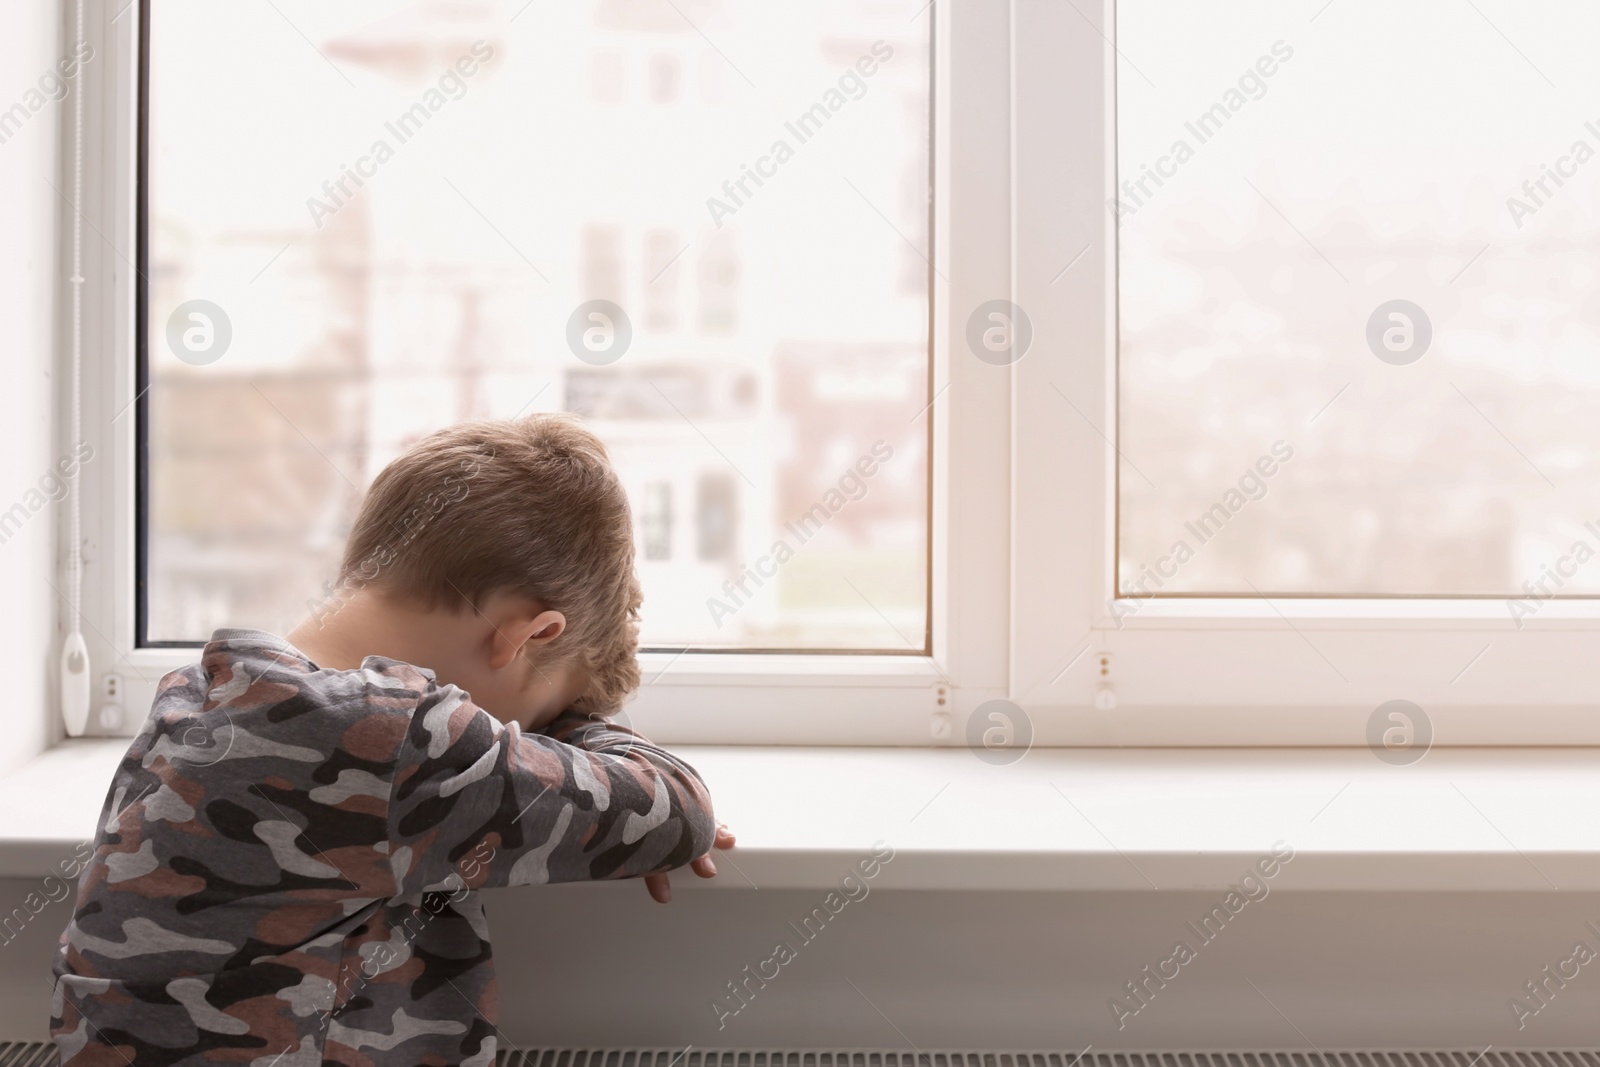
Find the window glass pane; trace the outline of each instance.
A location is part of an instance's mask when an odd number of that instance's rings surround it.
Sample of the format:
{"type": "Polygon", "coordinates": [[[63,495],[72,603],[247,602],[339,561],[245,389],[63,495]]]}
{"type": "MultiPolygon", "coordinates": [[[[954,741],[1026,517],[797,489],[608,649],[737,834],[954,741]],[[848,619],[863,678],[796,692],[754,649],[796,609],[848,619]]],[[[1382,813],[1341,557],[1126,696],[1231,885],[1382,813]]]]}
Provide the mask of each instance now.
{"type": "Polygon", "coordinates": [[[1572,0],[1385,3],[1363,0],[1288,5],[1252,0],[1223,4],[1122,0],[1118,5],[1118,172],[1120,344],[1119,582],[1123,593],[1525,596],[1550,566],[1564,572],[1545,592],[1600,593],[1600,491],[1596,469],[1600,391],[1600,200],[1600,112],[1593,108],[1600,72],[1584,49],[1600,32],[1600,8],[1572,0]]]}
{"type": "Polygon", "coordinates": [[[147,640],[201,641],[220,624],[288,628],[325,594],[364,485],[411,441],[462,418],[576,411],[607,441],[633,502],[647,646],[922,651],[927,630],[929,370],[929,20],[921,0],[842,0],[776,5],[757,0],[526,0],[225,4],[160,0],[150,28],[147,640]]]}

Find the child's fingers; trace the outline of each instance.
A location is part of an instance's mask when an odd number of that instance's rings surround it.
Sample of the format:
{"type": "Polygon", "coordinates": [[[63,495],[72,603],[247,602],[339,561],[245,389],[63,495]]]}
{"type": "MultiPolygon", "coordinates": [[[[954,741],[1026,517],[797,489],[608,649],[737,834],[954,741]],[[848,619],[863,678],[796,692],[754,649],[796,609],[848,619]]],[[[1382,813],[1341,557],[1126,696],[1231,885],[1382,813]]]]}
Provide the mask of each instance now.
{"type": "Polygon", "coordinates": [[[714,877],[717,873],[717,868],[713,859],[708,855],[698,857],[691,861],[691,869],[699,876],[705,878],[714,877]]]}
{"type": "Polygon", "coordinates": [[[671,899],[670,885],[667,874],[663,873],[645,875],[644,881],[650,895],[656,902],[664,904],[669,903],[671,899]]]}
{"type": "Polygon", "coordinates": [[[727,849],[732,847],[736,840],[734,835],[725,824],[719,824],[717,828],[714,840],[714,847],[722,849],[727,849]]]}

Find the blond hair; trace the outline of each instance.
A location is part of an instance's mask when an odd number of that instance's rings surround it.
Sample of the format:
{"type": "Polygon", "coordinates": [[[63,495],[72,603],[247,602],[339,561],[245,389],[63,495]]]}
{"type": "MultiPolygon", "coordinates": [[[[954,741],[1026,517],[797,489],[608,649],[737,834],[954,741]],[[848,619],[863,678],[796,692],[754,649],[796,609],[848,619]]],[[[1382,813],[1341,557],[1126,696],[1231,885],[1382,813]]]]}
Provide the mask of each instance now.
{"type": "Polygon", "coordinates": [[[482,420],[455,425],[426,437],[385,467],[367,492],[349,536],[339,574],[341,586],[369,584],[427,607],[475,607],[490,593],[507,591],[523,595],[567,616],[566,632],[539,653],[539,664],[559,666],[574,662],[589,673],[590,684],[576,705],[593,714],[611,714],[640,683],[636,658],[641,590],[635,571],[631,513],[625,493],[601,441],[570,416],[539,414],[513,420],[482,420]]]}

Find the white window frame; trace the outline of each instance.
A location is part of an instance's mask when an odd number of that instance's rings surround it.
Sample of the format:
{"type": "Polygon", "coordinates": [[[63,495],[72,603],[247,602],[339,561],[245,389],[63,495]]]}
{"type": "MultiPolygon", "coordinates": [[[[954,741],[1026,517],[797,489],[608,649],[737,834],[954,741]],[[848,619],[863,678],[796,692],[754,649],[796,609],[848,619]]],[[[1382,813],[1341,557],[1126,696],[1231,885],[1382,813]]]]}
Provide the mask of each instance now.
{"type": "Polygon", "coordinates": [[[1437,745],[1600,744],[1596,680],[1582,665],[1594,659],[1600,601],[1548,601],[1518,629],[1501,599],[1311,599],[1173,598],[1123,602],[1115,611],[1116,228],[1107,204],[1115,196],[1115,0],[1067,4],[1019,0],[1014,6],[1014,196],[1016,301],[1032,318],[1034,347],[1015,365],[1011,693],[1035,721],[1041,741],[1076,744],[1261,745],[1365,745],[1369,721],[1380,704],[1402,698],[1424,709],[1437,745]],[[1062,275],[1063,268],[1087,246],[1081,262],[1062,275]]]}
{"type": "MultiPolygon", "coordinates": [[[[1114,187],[1115,1],[972,0],[933,4],[923,16],[935,19],[933,370],[931,656],[699,653],[640,655],[646,685],[626,711],[634,727],[673,743],[961,745],[977,705],[1005,697],[1025,708],[1037,744],[1194,746],[1363,745],[1373,710],[1392,698],[1424,707],[1437,745],[1600,744],[1600,720],[1582,663],[1600,623],[1596,601],[1549,602],[1518,630],[1498,600],[1167,599],[1145,601],[1119,621],[1113,611],[1116,435],[1115,231],[1106,203],[1114,187]],[[967,317],[983,302],[1007,297],[1028,311],[1035,337],[1025,357],[1008,368],[980,362],[965,347],[967,317]]],[[[138,727],[160,674],[193,661],[199,649],[134,648],[135,167],[139,4],[90,0],[91,36],[103,62],[90,68],[86,167],[87,359],[84,422],[100,457],[83,469],[86,538],[85,625],[97,674],[123,678],[124,735],[138,727]]]]}
{"type": "MultiPolygon", "coordinates": [[[[702,652],[640,654],[644,686],[624,712],[632,724],[660,741],[686,743],[919,745],[960,734],[966,712],[987,699],[1006,696],[1008,377],[952,346],[964,336],[964,309],[1009,289],[1008,20],[1005,0],[979,0],[966,5],[935,4],[917,17],[934,19],[934,166],[933,403],[932,492],[931,655],[758,654],[702,652]],[[950,151],[951,144],[987,146],[982,154],[950,151]]],[[[200,648],[135,647],[136,520],[137,137],[141,3],[124,0],[89,0],[89,36],[101,59],[86,97],[86,300],[87,316],[85,420],[99,459],[84,468],[86,555],[84,626],[96,678],[95,710],[104,705],[105,675],[121,678],[122,722],[110,729],[91,716],[91,733],[132,734],[143,720],[162,674],[195,661],[200,648]]]]}

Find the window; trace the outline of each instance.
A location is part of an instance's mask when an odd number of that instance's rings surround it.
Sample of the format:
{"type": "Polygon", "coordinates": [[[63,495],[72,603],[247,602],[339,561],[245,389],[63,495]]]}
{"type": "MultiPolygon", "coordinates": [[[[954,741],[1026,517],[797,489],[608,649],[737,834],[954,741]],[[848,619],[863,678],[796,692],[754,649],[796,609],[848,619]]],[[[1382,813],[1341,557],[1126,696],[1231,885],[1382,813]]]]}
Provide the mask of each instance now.
{"type": "Polygon", "coordinates": [[[627,709],[632,722],[666,743],[919,743],[949,737],[970,708],[1006,692],[1009,382],[960,343],[969,308],[1009,286],[1008,100],[1008,23],[989,9],[893,0],[839,0],[774,9],[741,0],[594,0],[554,6],[364,0],[335,8],[299,3],[228,12],[188,0],[89,10],[95,62],[86,80],[86,425],[100,458],[84,468],[85,628],[96,673],[119,675],[127,709],[140,708],[218,623],[284,629],[327,596],[345,529],[366,481],[415,436],[459,419],[540,410],[578,412],[610,445],[632,500],[646,602],[641,690],[627,709]]]}
{"type": "Polygon", "coordinates": [[[1183,4],[1122,0],[1117,9],[1117,47],[1160,87],[1124,66],[1117,94],[1119,376],[1118,575],[1121,595],[1529,598],[1600,593],[1599,540],[1588,524],[1600,515],[1593,412],[1600,380],[1600,319],[1586,296],[1600,271],[1590,162],[1600,144],[1590,113],[1560,104],[1551,79],[1578,93],[1595,79],[1579,44],[1600,30],[1600,12],[1585,4],[1488,5],[1481,15],[1443,2],[1332,8],[1313,23],[1275,3],[1183,4]]]}
{"type": "Polygon", "coordinates": [[[932,361],[930,236],[931,23],[920,0],[861,0],[775,9],[752,0],[676,5],[595,0],[560,5],[284,2],[246,11],[190,0],[148,4],[144,356],[149,388],[137,415],[143,440],[142,643],[195,645],[221,624],[286,629],[324,594],[365,484],[411,441],[456,420],[560,409],[582,413],[607,442],[638,512],[647,647],[926,655],[930,630],[932,361]],[[692,534],[673,552],[672,499],[689,501],[692,534]],[[827,526],[803,539],[788,531],[807,520],[827,526]]]}
{"type": "MultiPolygon", "coordinates": [[[[1577,5],[1317,4],[931,4],[852,0],[758,10],[735,1],[600,0],[561,7],[291,7],[230,15],[173,1],[122,39],[151,35],[150,85],[148,393],[139,406],[149,491],[136,518],[134,419],[116,421],[102,535],[118,551],[90,558],[130,664],[168,668],[218,619],[278,621],[320,594],[361,484],[414,434],[478,413],[577,411],[611,442],[632,495],[647,599],[645,689],[629,714],[666,741],[959,743],[973,710],[997,698],[1022,706],[1037,744],[1357,745],[1388,701],[1413,701],[1441,743],[1600,743],[1582,663],[1600,617],[1600,562],[1577,550],[1600,517],[1586,471],[1596,451],[1583,416],[1597,328],[1586,305],[1595,117],[1568,110],[1594,75],[1577,52],[1595,15],[1577,5]],[[394,156],[334,205],[328,190],[389,121],[408,125],[394,156]],[[495,51],[424,119],[412,107],[480,39],[495,51]],[[258,52],[285,65],[274,98],[225,91],[258,52]],[[168,336],[214,337],[222,324],[231,347],[209,365],[177,357],[168,336]],[[145,537],[148,631],[133,629],[137,539],[145,537]],[[881,39],[895,52],[856,82],[838,80],[881,39]],[[287,206],[249,185],[257,178],[303,191],[287,206]]],[[[110,241],[97,271],[123,285],[107,314],[107,419],[141,391],[116,358],[140,306],[110,241]]],[[[111,236],[137,229],[131,162],[118,178],[111,236]]],[[[104,118],[114,133],[134,128],[136,93],[115,91],[104,118]]]]}
{"type": "Polygon", "coordinates": [[[1577,93],[1595,75],[1578,50],[1595,13],[1580,5],[1169,4],[1126,0],[1081,6],[1025,5],[1017,9],[1015,305],[1032,345],[1016,362],[1012,695],[1060,736],[1100,743],[1363,745],[1372,719],[1392,699],[1420,705],[1441,743],[1593,742],[1592,688],[1571,669],[1591,639],[1600,580],[1578,561],[1597,503],[1586,471],[1597,451],[1582,409],[1600,333],[1580,294],[1598,264],[1582,249],[1595,224],[1584,165],[1600,141],[1552,85],[1577,93]]]}

